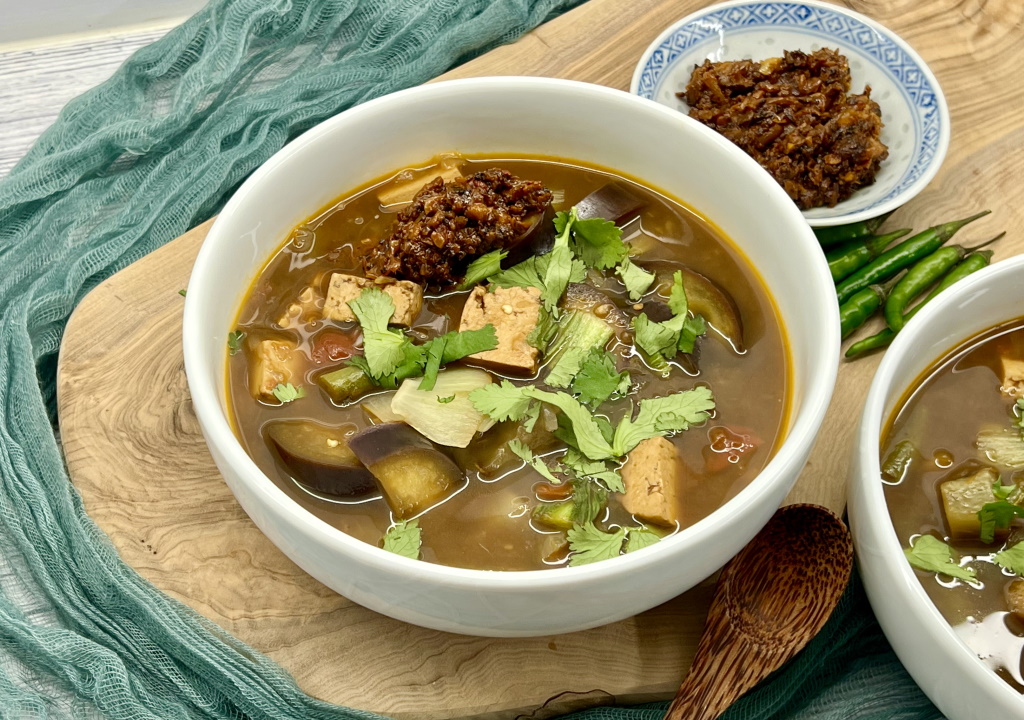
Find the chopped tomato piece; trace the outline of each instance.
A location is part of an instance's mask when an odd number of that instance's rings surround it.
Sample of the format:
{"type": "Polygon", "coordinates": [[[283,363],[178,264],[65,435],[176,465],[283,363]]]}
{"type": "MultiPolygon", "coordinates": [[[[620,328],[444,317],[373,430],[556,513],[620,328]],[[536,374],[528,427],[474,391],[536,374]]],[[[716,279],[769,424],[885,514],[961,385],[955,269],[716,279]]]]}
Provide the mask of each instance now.
{"type": "Polygon", "coordinates": [[[362,337],[360,332],[356,330],[344,332],[333,329],[326,329],[317,334],[311,341],[311,356],[313,361],[318,364],[326,364],[341,361],[359,353],[362,345],[362,337]]]}
{"type": "Polygon", "coordinates": [[[566,500],[572,496],[572,487],[570,483],[555,484],[546,482],[540,482],[534,485],[534,490],[536,497],[540,500],[548,502],[566,500]]]}
{"type": "Polygon", "coordinates": [[[763,440],[748,428],[716,426],[709,429],[708,434],[710,444],[703,449],[706,471],[711,474],[720,472],[731,466],[743,466],[762,444],[763,440]]]}

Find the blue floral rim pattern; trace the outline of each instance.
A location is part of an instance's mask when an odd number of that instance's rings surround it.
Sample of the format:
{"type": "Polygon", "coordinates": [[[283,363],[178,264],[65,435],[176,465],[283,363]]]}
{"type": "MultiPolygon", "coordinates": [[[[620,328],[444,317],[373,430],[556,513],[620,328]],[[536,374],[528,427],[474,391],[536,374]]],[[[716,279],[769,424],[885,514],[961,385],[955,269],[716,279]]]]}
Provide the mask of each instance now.
{"type": "Polygon", "coordinates": [[[878,205],[900,195],[913,185],[929,167],[941,147],[941,113],[939,103],[939,93],[916,60],[890,38],[853,17],[821,6],[789,2],[768,2],[725,6],[705,13],[699,19],[680,26],[651,51],[640,73],[636,93],[641,97],[653,100],[660,77],[682,55],[701,43],[732,29],[754,30],[784,27],[804,30],[840,41],[863,52],[895,79],[909,99],[918,116],[919,129],[913,164],[889,193],[873,204],[878,205]]]}

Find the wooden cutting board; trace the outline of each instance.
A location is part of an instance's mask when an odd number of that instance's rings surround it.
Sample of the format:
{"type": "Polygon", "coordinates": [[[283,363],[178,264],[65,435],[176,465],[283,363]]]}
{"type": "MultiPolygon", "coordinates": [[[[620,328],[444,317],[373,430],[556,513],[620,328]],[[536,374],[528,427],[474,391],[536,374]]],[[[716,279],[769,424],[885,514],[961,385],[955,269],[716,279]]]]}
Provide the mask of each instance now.
{"type": "MultiPolygon", "coordinates": [[[[223,483],[204,445],[187,390],[180,344],[182,297],[196,252],[210,224],[205,223],[107,280],[85,297],[68,324],[60,356],[58,393],[61,434],[71,475],[91,516],[107,532],[127,563],[158,587],[282,664],[308,693],[328,701],[403,718],[544,717],[595,704],[642,702],[671,696],[690,662],[705,616],[711,588],[706,584],[656,609],[613,625],[568,635],[527,639],[486,639],[452,635],[406,625],[355,605],[310,578],[283,556],[252,524],[223,483]]],[[[1024,131],[1024,85],[1016,80],[1024,57],[1024,5],[1017,0],[847,0],[846,5],[875,18],[905,37],[930,63],[949,99],[953,122],[952,145],[942,171],[923,194],[897,213],[890,225],[920,228],[990,207],[994,214],[972,227],[973,241],[1007,228],[1011,234],[996,248],[996,260],[1024,249],[1024,184],[1019,181],[1024,131]]],[[[703,0],[594,0],[443,77],[520,74],[567,77],[625,89],[642,51],[669,23],[709,3],[703,0]]],[[[842,364],[836,392],[817,445],[789,501],[814,502],[842,511],[853,427],[879,357],[842,364]]]]}

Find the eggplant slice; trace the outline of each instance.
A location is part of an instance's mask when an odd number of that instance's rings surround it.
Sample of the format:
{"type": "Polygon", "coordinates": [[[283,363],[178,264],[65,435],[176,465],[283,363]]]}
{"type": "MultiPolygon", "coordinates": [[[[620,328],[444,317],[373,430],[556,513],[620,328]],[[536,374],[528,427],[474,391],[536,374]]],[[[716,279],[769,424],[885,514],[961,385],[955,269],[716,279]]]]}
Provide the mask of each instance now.
{"type": "Polygon", "coordinates": [[[276,421],[267,424],[264,433],[270,447],[275,450],[281,461],[297,482],[317,492],[341,498],[362,499],[380,495],[380,490],[371,472],[361,464],[349,447],[343,430],[308,421],[276,421]]]}
{"type": "Polygon", "coordinates": [[[385,423],[362,430],[349,438],[349,446],[354,454],[369,470],[377,480],[396,519],[403,520],[416,516],[453,495],[463,484],[464,475],[457,465],[429,440],[404,423],[385,423]]]}

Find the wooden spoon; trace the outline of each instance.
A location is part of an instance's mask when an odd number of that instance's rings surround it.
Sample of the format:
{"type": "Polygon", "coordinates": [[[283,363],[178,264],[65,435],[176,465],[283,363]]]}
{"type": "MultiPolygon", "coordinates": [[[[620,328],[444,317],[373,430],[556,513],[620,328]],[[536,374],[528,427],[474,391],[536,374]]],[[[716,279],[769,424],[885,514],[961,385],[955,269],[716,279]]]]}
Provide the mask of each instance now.
{"type": "Polygon", "coordinates": [[[793,505],[781,508],[755,538],[722,570],[711,605],[706,625],[689,672],[667,712],[665,720],[713,720],[719,717],[732,703],[792,657],[823,627],[849,582],[853,559],[852,539],[844,523],[828,509],[814,505],[793,505]]]}

